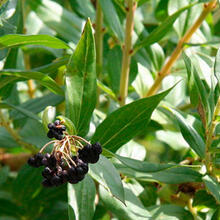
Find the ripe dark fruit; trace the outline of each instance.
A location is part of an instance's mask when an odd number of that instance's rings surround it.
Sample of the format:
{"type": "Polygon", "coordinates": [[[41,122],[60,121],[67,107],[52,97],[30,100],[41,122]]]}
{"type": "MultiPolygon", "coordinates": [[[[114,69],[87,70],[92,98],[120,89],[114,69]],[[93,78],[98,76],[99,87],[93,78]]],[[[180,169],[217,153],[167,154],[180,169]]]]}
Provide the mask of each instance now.
{"type": "Polygon", "coordinates": [[[61,125],[59,120],[57,120],[53,123],[49,123],[48,126],[49,130],[47,134],[48,137],[51,138],[56,138],[58,140],[62,140],[63,138],[63,133],[66,129],[67,128],[63,125],[61,125]]]}
{"type": "Polygon", "coordinates": [[[56,165],[56,161],[57,163],[55,156],[53,155],[51,155],[48,160],[48,163],[49,167],[55,167],[56,165]]]}
{"type": "Polygon", "coordinates": [[[96,142],[98,143],[93,144],[92,147],[97,154],[101,154],[102,152],[102,148],[100,144],[101,143],[96,142]]]}
{"type": "Polygon", "coordinates": [[[70,167],[68,170],[68,176],[71,177],[75,177],[77,173],[76,170],[76,168],[74,167],[70,167]]]}
{"type": "Polygon", "coordinates": [[[48,187],[59,186],[67,182],[75,184],[83,180],[88,172],[89,168],[88,163],[95,163],[99,160],[99,156],[102,152],[102,146],[98,143],[92,144],[88,144],[83,147],[81,142],[89,143],[81,137],[74,135],[68,135],[68,133],[62,133],[67,129],[58,119],[53,123],[48,124],[49,130],[47,134],[49,138],[55,138],[58,140],[47,143],[40,152],[43,152],[44,149],[52,143],[54,143],[54,147],[51,154],[47,153],[44,155],[39,153],[28,159],[28,164],[33,167],[45,166],[44,170],[42,171],[42,175],[44,178],[42,182],[42,186],[48,187]],[[76,155],[71,155],[74,147],[76,152],[78,147],[79,149],[76,155]]]}
{"type": "Polygon", "coordinates": [[[48,178],[52,177],[52,171],[49,167],[45,167],[45,168],[42,172],[42,176],[46,178],[48,178]]]}
{"type": "Polygon", "coordinates": [[[52,130],[49,130],[47,134],[48,139],[49,138],[53,138],[54,136],[54,134],[52,130]]]}
{"type": "Polygon", "coordinates": [[[42,181],[42,185],[45,187],[52,187],[54,185],[49,181],[51,180],[45,179],[42,181]]]}
{"type": "Polygon", "coordinates": [[[30,157],[28,160],[28,162],[27,162],[30,166],[35,167],[36,167],[36,162],[34,157],[30,157]]]}
{"type": "Polygon", "coordinates": [[[54,123],[55,126],[60,125],[60,120],[56,120],[54,123]]]}
{"type": "Polygon", "coordinates": [[[62,179],[58,176],[56,175],[51,178],[51,183],[56,186],[58,186],[62,184],[62,179]]]}

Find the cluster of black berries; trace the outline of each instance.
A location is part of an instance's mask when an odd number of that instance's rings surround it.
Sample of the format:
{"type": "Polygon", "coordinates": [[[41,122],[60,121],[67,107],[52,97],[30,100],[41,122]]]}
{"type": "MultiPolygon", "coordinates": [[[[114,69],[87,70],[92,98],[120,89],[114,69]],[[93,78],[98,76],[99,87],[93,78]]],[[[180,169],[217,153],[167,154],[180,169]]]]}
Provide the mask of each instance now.
{"type": "Polygon", "coordinates": [[[46,187],[50,187],[57,186],[61,185],[67,182],[74,184],[75,184],[84,179],[85,175],[88,171],[88,163],[86,163],[79,159],[78,157],[74,156],[71,157],[71,160],[69,160],[69,166],[60,158],[56,159],[56,157],[52,154],[47,153],[44,155],[40,153],[39,153],[28,159],[28,163],[29,165],[35,167],[45,166],[44,170],[42,171],[42,175],[44,178],[43,182],[42,180],[42,185],[46,187]]]}
{"type": "Polygon", "coordinates": [[[102,152],[102,148],[100,144],[100,143],[96,142],[98,143],[92,144],[87,144],[83,149],[79,149],[78,152],[79,157],[83,162],[88,163],[95,163],[99,160],[99,156],[102,152]]]}
{"type": "Polygon", "coordinates": [[[58,140],[62,140],[63,138],[63,133],[66,129],[66,127],[65,126],[61,124],[59,120],[57,120],[53,123],[49,123],[48,126],[49,130],[47,134],[48,137],[51,138],[56,138],[58,140]]]}
{"type": "Polygon", "coordinates": [[[81,137],[74,135],[70,135],[66,133],[62,133],[67,129],[58,119],[53,123],[48,124],[49,131],[47,135],[50,138],[56,138],[57,140],[52,141],[44,145],[41,151],[32,157],[28,159],[28,164],[33,167],[45,166],[44,170],[42,171],[42,175],[44,178],[42,182],[42,186],[49,187],[58,186],[63,184],[67,182],[75,184],[84,179],[85,176],[88,171],[88,163],[95,163],[99,160],[99,156],[102,152],[102,148],[99,143],[91,144],[87,141],[81,137]],[[41,152],[51,143],[55,143],[54,144],[53,154],[46,153],[44,156],[41,152]],[[77,154],[76,156],[72,156],[72,147],[77,154]],[[83,148],[81,142],[88,143],[83,148]],[[77,151],[78,147],[80,149],[77,151]]]}

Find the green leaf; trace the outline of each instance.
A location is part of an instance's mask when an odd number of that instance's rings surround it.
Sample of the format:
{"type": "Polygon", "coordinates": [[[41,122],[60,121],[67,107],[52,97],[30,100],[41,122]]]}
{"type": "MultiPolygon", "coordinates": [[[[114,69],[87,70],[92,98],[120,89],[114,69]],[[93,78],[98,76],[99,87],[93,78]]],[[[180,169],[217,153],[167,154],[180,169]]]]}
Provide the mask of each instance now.
{"type": "Polygon", "coordinates": [[[28,35],[10,34],[12,35],[7,35],[0,37],[0,49],[16,47],[18,47],[26,45],[40,45],[53,48],[60,49],[68,49],[69,47],[66,43],[62,41],[57,38],[47,35],[28,35]]]}
{"type": "MultiPolygon", "coordinates": [[[[188,56],[184,53],[183,52],[183,57],[187,70],[188,76],[193,79],[190,79],[193,81],[191,81],[193,89],[192,89],[191,93],[194,93],[197,97],[198,95],[196,94],[199,94],[200,99],[205,111],[206,121],[209,123],[211,119],[211,113],[209,101],[207,92],[205,87],[201,79],[200,78],[198,73],[196,69],[188,56]]],[[[197,100],[196,102],[198,102],[197,100]]]]}
{"type": "Polygon", "coordinates": [[[89,19],[86,24],[80,40],[75,51],[71,57],[69,63],[67,67],[66,80],[66,116],[71,119],[75,126],[78,134],[81,136],[83,136],[87,134],[91,117],[96,104],[96,81],[95,58],[95,46],[91,23],[89,19]]]}
{"type": "Polygon", "coordinates": [[[156,172],[139,172],[126,166],[122,164],[117,164],[116,167],[120,172],[127,176],[131,177],[145,181],[155,182],[155,181],[164,183],[169,184],[177,184],[191,182],[199,182],[203,181],[201,179],[202,175],[196,171],[193,170],[187,167],[173,167],[156,172]]]}
{"type": "Polygon", "coordinates": [[[8,178],[9,172],[10,171],[9,167],[5,166],[1,168],[0,171],[0,185],[1,185],[6,182],[7,178],[8,178]]]}
{"type": "Polygon", "coordinates": [[[92,142],[101,142],[102,146],[110,150],[115,152],[119,147],[126,143],[142,131],[146,129],[152,113],[159,103],[169,92],[173,88],[171,88],[163,92],[154,96],[136,101],[122,107],[110,114],[97,128],[93,137],[92,138],[92,142]]]}
{"type": "MultiPolygon", "coordinates": [[[[119,94],[120,84],[121,64],[122,56],[121,48],[118,46],[116,46],[108,52],[107,59],[107,69],[110,80],[111,87],[115,94],[119,94]]],[[[136,77],[138,70],[136,61],[133,59],[131,59],[131,62],[129,76],[129,86],[136,77]]]]}
{"type": "Polygon", "coordinates": [[[95,210],[95,200],[96,190],[95,185],[92,179],[87,175],[86,175],[83,181],[82,181],[77,184],[68,184],[68,194],[69,214],[69,220],[92,220],[95,210]],[[75,213],[75,217],[73,217],[73,213],[75,213]]]}
{"type": "Polygon", "coordinates": [[[179,206],[170,204],[165,204],[167,205],[163,205],[153,206],[148,208],[150,211],[151,216],[152,214],[152,219],[155,220],[160,220],[164,219],[169,220],[192,220],[194,219],[192,215],[189,211],[187,211],[183,208],[179,206]]]}
{"type": "MultiPolygon", "coordinates": [[[[63,91],[52,78],[44,74],[39,72],[27,71],[23,71],[8,69],[9,70],[5,70],[7,69],[0,71],[0,76],[3,75],[15,77],[29,79],[33,79],[37,81],[40,84],[44,86],[50,90],[52,92],[56,94],[63,95],[64,93],[63,91]]],[[[0,84],[0,88],[2,88],[2,86],[4,85],[0,84]]]]}
{"type": "Polygon", "coordinates": [[[46,25],[53,30],[56,31],[57,34],[61,36],[65,39],[69,41],[73,41],[75,43],[79,40],[80,36],[80,34],[84,20],[80,18],[66,9],[56,2],[49,0],[39,0],[31,1],[33,0],[29,0],[27,1],[31,8],[39,17],[44,23],[46,25]]]}
{"type": "Polygon", "coordinates": [[[108,97],[110,97],[117,102],[118,100],[114,92],[108,87],[101,82],[102,81],[97,80],[97,86],[108,95],[110,96],[108,97]]]}
{"type": "Polygon", "coordinates": [[[112,195],[121,201],[124,202],[124,191],[120,176],[119,174],[111,162],[103,156],[101,154],[98,163],[94,164],[90,164],[89,168],[89,174],[98,182],[111,192],[112,195]]]}
{"type": "Polygon", "coordinates": [[[2,216],[8,216],[21,217],[22,213],[22,209],[13,202],[2,198],[0,198],[0,212],[2,216]]]}
{"type": "Polygon", "coordinates": [[[220,48],[217,52],[216,58],[215,61],[214,69],[214,73],[218,81],[219,86],[220,88],[220,48]]]}
{"type": "MultiPolygon", "coordinates": [[[[16,107],[19,107],[27,110],[31,112],[36,114],[42,111],[48,106],[55,106],[61,103],[64,99],[64,97],[63,96],[59,96],[52,93],[41,97],[39,97],[30,99],[27,101],[23,103],[16,107]]],[[[22,114],[15,110],[12,110],[10,114],[10,117],[14,119],[14,120],[18,119],[22,119],[24,118],[24,114],[22,114]]]]}
{"type": "Polygon", "coordinates": [[[66,126],[68,134],[72,135],[76,134],[76,129],[73,123],[69,118],[62,116],[57,116],[57,120],[58,119],[63,122],[61,123],[64,124],[66,126]]]}
{"type": "Polygon", "coordinates": [[[199,207],[203,207],[216,208],[217,206],[216,202],[213,196],[209,194],[208,193],[206,190],[201,190],[197,191],[195,195],[193,200],[193,204],[191,205],[199,207]]]}
{"type": "Polygon", "coordinates": [[[156,42],[157,42],[163,38],[172,27],[172,26],[175,21],[179,16],[181,13],[195,5],[195,2],[194,4],[190,4],[180,9],[176,12],[170,16],[165,19],[162,24],[151,32],[145,39],[141,41],[136,43],[134,47],[135,52],[141,48],[144,47],[148,46],[156,42]]]}
{"type": "Polygon", "coordinates": [[[12,108],[17,111],[21,113],[25,116],[33,119],[39,121],[40,119],[38,116],[28,110],[27,110],[24,108],[17,106],[14,105],[6,102],[0,102],[0,105],[4,105],[6,108],[6,106],[10,108],[12,108]]]}
{"type": "Polygon", "coordinates": [[[203,182],[204,182],[207,189],[215,198],[218,204],[220,204],[220,185],[216,179],[215,178],[208,175],[207,175],[203,177],[203,182]]]}
{"type": "MultiPolygon", "coordinates": [[[[188,10],[188,11],[183,12],[176,20],[173,25],[175,30],[180,38],[184,35],[187,30],[191,27],[202,11],[203,5],[196,5],[188,10]]],[[[168,6],[168,10],[169,14],[173,14],[174,13],[180,9],[188,5],[194,1],[192,0],[187,0],[183,1],[175,0],[170,0],[168,6]]]]}
{"type": "Polygon", "coordinates": [[[13,148],[20,147],[19,144],[15,142],[15,141],[5,128],[1,127],[0,128],[0,138],[1,148],[13,148]]]}
{"type": "Polygon", "coordinates": [[[116,158],[122,163],[128,167],[140,172],[156,172],[160,171],[165,170],[174,166],[176,166],[177,165],[169,164],[159,164],[143,161],[138,160],[129,158],[127,157],[119,156],[118,154],[114,154],[104,149],[103,152],[104,154],[107,151],[108,155],[116,158]]]}
{"type": "Polygon", "coordinates": [[[39,149],[43,147],[47,142],[51,141],[50,140],[47,136],[43,126],[39,121],[31,119],[28,119],[25,124],[19,133],[19,135],[24,139],[22,140],[32,145],[34,145],[38,147],[39,149]]]}
{"type": "Polygon", "coordinates": [[[130,189],[126,188],[125,189],[125,205],[112,196],[111,195],[105,188],[100,185],[99,190],[100,194],[100,198],[107,210],[111,211],[118,219],[122,220],[126,219],[127,220],[136,220],[151,219],[151,215],[149,213],[145,208],[139,199],[134,194],[130,189]]]}
{"type": "Polygon", "coordinates": [[[26,165],[22,167],[22,168],[19,172],[17,178],[14,180],[13,185],[13,194],[14,198],[25,206],[27,207],[28,205],[28,201],[30,201],[33,196],[38,192],[41,187],[41,183],[42,179],[41,172],[42,169],[38,168],[38,169],[26,165]]]}
{"type": "Polygon", "coordinates": [[[123,41],[124,36],[123,31],[123,27],[121,23],[116,10],[112,1],[110,0],[100,0],[99,2],[101,6],[104,16],[104,18],[109,27],[116,36],[122,43],[123,41]]]}
{"type": "Polygon", "coordinates": [[[176,118],[181,131],[182,135],[185,140],[194,151],[202,158],[204,158],[205,154],[205,143],[201,136],[197,133],[197,132],[184,118],[179,112],[173,109],[169,108],[168,109],[176,118]]]}

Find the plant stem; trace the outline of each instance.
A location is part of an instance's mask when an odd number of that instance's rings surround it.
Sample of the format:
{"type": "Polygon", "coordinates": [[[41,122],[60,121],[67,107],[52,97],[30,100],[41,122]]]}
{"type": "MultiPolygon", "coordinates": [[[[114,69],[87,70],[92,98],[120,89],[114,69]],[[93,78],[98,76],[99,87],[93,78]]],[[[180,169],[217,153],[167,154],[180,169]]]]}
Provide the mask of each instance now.
{"type": "MultiPolygon", "coordinates": [[[[103,15],[101,7],[99,3],[99,0],[96,0],[96,15],[95,32],[96,52],[96,70],[97,78],[99,79],[102,73],[103,59],[103,38],[104,34],[103,27],[103,15]]],[[[99,104],[100,89],[98,86],[97,89],[97,101],[96,105],[98,108],[99,104]]]]}
{"type": "Polygon", "coordinates": [[[22,138],[19,135],[10,125],[9,121],[6,120],[4,115],[3,114],[1,110],[0,111],[0,122],[1,124],[8,132],[13,138],[16,142],[24,148],[34,153],[38,152],[37,151],[35,147],[34,146],[23,141],[22,142],[22,138]]]}
{"type": "Polygon", "coordinates": [[[192,203],[192,199],[191,197],[188,201],[188,202],[187,206],[189,210],[193,216],[193,218],[194,220],[198,220],[197,216],[197,212],[195,208],[193,208],[192,203]]]}
{"type": "Polygon", "coordinates": [[[125,100],[127,96],[128,92],[128,85],[129,79],[130,65],[132,50],[132,35],[134,24],[134,15],[137,4],[136,1],[132,0],[127,0],[127,10],[126,23],[125,36],[125,40],[123,48],[123,52],[122,65],[120,83],[120,92],[119,101],[121,106],[123,106],[125,104],[125,100]]]}
{"type": "Polygon", "coordinates": [[[210,154],[209,150],[213,141],[213,138],[215,130],[217,124],[217,120],[216,119],[218,115],[219,117],[220,111],[220,98],[219,98],[216,106],[214,112],[211,124],[209,128],[207,133],[206,144],[206,152],[205,163],[207,171],[210,174],[212,174],[212,170],[211,157],[211,152],[210,154]]]}
{"type": "Polygon", "coordinates": [[[173,65],[179,57],[180,56],[183,49],[184,44],[189,42],[189,41],[194,33],[195,33],[207,16],[215,7],[217,3],[217,0],[213,0],[208,3],[204,4],[204,6],[203,10],[201,14],[198,18],[194,24],[185,34],[179,41],[175,49],[171,55],[169,59],[165,65],[163,66],[161,70],[158,74],[154,82],[154,83],[145,96],[146,97],[150,96],[156,93],[159,88],[164,77],[168,76],[173,65]]]}

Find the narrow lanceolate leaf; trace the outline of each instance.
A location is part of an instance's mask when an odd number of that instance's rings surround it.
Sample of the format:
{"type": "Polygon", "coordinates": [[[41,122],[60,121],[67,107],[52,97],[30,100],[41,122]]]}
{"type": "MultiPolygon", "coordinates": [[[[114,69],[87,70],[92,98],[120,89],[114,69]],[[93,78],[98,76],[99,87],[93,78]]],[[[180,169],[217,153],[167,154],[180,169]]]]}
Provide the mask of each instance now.
{"type": "Polygon", "coordinates": [[[124,202],[124,191],[120,176],[118,172],[111,162],[108,159],[101,155],[99,160],[98,163],[94,164],[90,164],[90,168],[89,173],[94,179],[102,185],[115,197],[121,201],[124,202]]]}
{"type": "Polygon", "coordinates": [[[150,213],[146,210],[144,206],[139,199],[131,190],[126,187],[125,190],[125,204],[121,203],[120,201],[115,198],[113,198],[109,192],[102,186],[100,184],[99,191],[100,198],[107,210],[108,210],[114,214],[118,219],[122,220],[126,219],[127,220],[146,220],[151,219],[151,217],[150,213]]]}
{"type": "Polygon", "coordinates": [[[170,109],[169,107],[169,109],[173,114],[176,118],[181,131],[182,135],[185,140],[194,151],[202,158],[204,158],[205,152],[205,143],[201,136],[197,133],[197,132],[184,118],[180,113],[173,109],[170,109]]]}
{"type": "Polygon", "coordinates": [[[94,182],[90,176],[86,175],[84,180],[77,184],[68,184],[68,199],[69,207],[68,205],[69,220],[89,220],[93,219],[93,217],[95,209],[95,200],[96,190],[94,182]]]}
{"type": "Polygon", "coordinates": [[[220,88],[220,49],[219,49],[216,56],[214,68],[214,73],[218,81],[219,85],[220,88]]]}
{"type": "MultiPolygon", "coordinates": [[[[187,69],[188,77],[192,79],[192,80],[190,83],[194,84],[192,86],[194,89],[190,92],[196,94],[198,97],[197,93],[198,94],[202,104],[205,111],[206,121],[209,123],[211,119],[211,114],[210,105],[208,97],[208,94],[204,85],[201,79],[200,78],[198,73],[195,67],[188,56],[184,53],[183,52],[183,56],[185,64],[187,69]]],[[[193,95],[192,93],[191,96],[193,95]]]]}
{"type": "Polygon", "coordinates": [[[27,71],[22,71],[9,69],[5,69],[5,70],[0,71],[0,76],[3,75],[10,76],[14,78],[15,77],[27,79],[33,79],[37,81],[38,83],[47,88],[52,92],[56,94],[63,95],[64,93],[61,87],[50,77],[44,74],[39,72],[27,71]]]}
{"type": "Polygon", "coordinates": [[[137,42],[134,48],[135,51],[139,50],[140,48],[148,46],[156,42],[157,42],[163,38],[172,27],[174,23],[181,13],[190,8],[194,5],[196,4],[194,3],[195,4],[190,4],[185,7],[184,7],[180,9],[176,12],[170,16],[166,18],[162,24],[153,31],[143,40],[139,42],[137,42]]]}
{"type": "Polygon", "coordinates": [[[27,45],[40,45],[53,48],[60,49],[68,49],[69,47],[66,43],[61,40],[52,36],[46,35],[26,35],[12,34],[10,35],[5,35],[1,37],[0,38],[0,49],[10,48],[13,47],[17,47],[27,45]]]}
{"type": "Polygon", "coordinates": [[[204,182],[206,187],[208,190],[215,198],[219,205],[220,203],[220,184],[217,180],[212,177],[208,175],[207,175],[203,177],[203,182],[204,182]]]}
{"type": "Polygon", "coordinates": [[[128,167],[140,172],[157,172],[168,169],[168,168],[175,167],[175,165],[169,164],[160,164],[152,163],[144,161],[141,161],[133,159],[127,157],[123,157],[116,154],[115,153],[115,158],[116,158],[121,162],[128,167]]]}
{"type": "Polygon", "coordinates": [[[92,142],[101,142],[102,146],[110,150],[115,152],[119,147],[126,143],[146,128],[149,121],[152,113],[159,103],[169,92],[172,88],[157,95],[147,98],[142,99],[131,103],[120,108],[112,113],[98,126],[94,135],[92,138],[92,142]]]}
{"type": "Polygon", "coordinates": [[[110,0],[100,0],[99,2],[101,6],[104,16],[105,20],[107,23],[107,24],[112,31],[120,41],[123,41],[124,36],[123,35],[123,27],[121,23],[120,22],[119,18],[117,14],[117,12],[112,1],[110,0]]]}
{"type": "Polygon", "coordinates": [[[174,167],[156,172],[140,172],[133,169],[129,168],[123,164],[116,164],[117,169],[126,176],[146,181],[156,181],[168,184],[177,184],[189,182],[201,182],[202,180],[202,175],[198,172],[194,170],[187,167],[174,167]]]}
{"type": "Polygon", "coordinates": [[[43,22],[46,25],[51,29],[55,31],[58,34],[64,39],[69,41],[73,41],[75,43],[79,40],[80,34],[84,20],[77,16],[76,13],[73,13],[66,9],[61,5],[54,1],[48,0],[27,0],[27,2],[30,7],[37,15],[43,22]]]}
{"type": "Polygon", "coordinates": [[[17,111],[18,112],[19,112],[25,116],[33,119],[39,121],[40,119],[37,115],[26,109],[18,106],[16,106],[12,104],[5,102],[0,102],[0,105],[4,105],[4,107],[11,108],[17,111]]]}
{"type": "Polygon", "coordinates": [[[88,131],[91,117],[96,104],[96,81],[95,58],[95,46],[91,23],[89,19],[86,24],[80,40],[77,46],[75,51],[71,57],[68,66],[67,64],[66,83],[66,116],[71,119],[75,126],[78,134],[82,136],[86,135],[88,131]]]}

